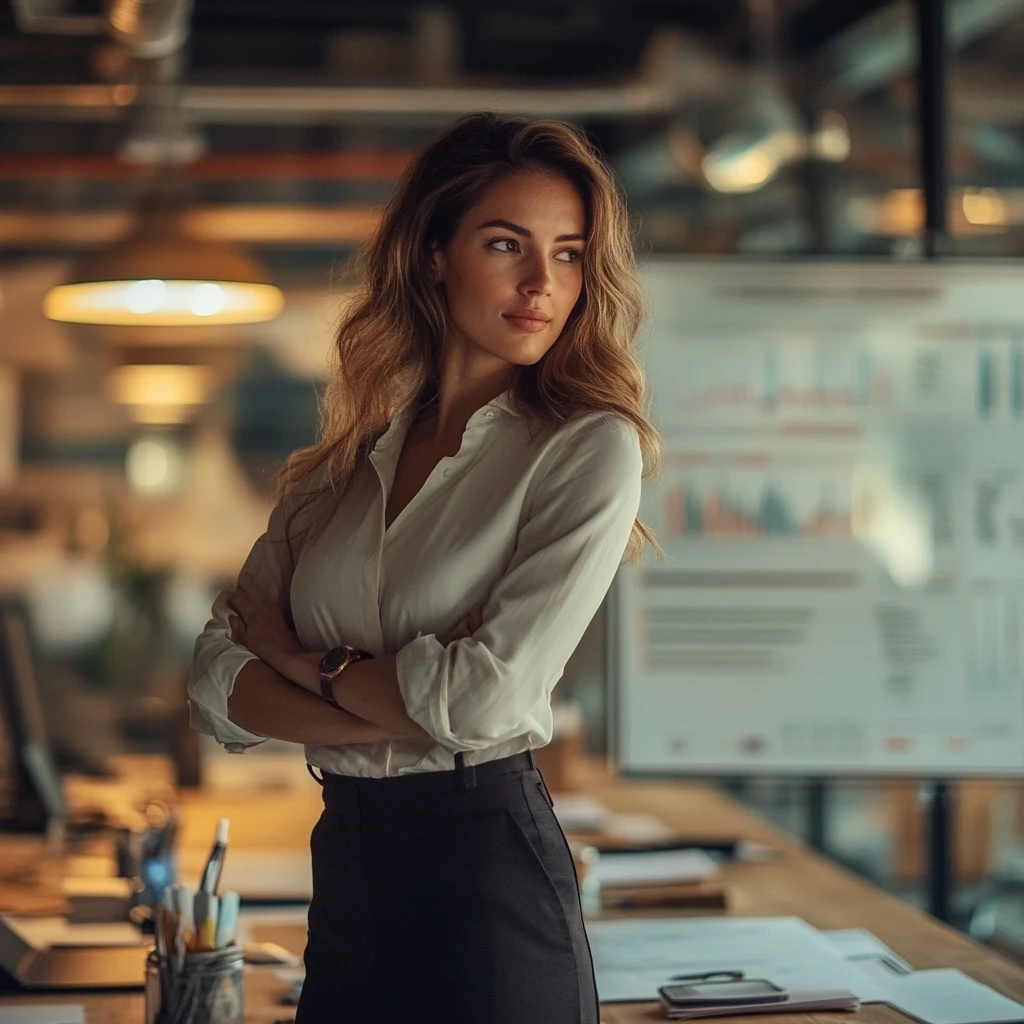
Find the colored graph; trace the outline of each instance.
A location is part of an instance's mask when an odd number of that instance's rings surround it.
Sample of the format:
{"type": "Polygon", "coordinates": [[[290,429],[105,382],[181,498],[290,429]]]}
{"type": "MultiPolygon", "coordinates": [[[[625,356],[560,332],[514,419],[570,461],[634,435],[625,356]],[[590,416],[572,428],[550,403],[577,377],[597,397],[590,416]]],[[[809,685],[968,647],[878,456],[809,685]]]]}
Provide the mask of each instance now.
{"type": "MultiPolygon", "coordinates": [[[[827,480],[818,484],[816,497],[809,500],[787,492],[781,485],[767,482],[753,489],[749,486],[732,488],[727,484],[704,484],[692,479],[670,484],[664,492],[663,523],[666,536],[674,538],[692,537],[707,540],[776,537],[798,537],[808,539],[848,539],[852,534],[849,501],[838,501],[833,483],[827,480]]],[[[806,491],[807,481],[801,481],[801,491],[806,491]]]]}
{"type": "Polygon", "coordinates": [[[891,387],[887,373],[867,351],[827,345],[799,345],[780,347],[748,345],[742,347],[723,345],[716,351],[701,350],[699,359],[684,360],[685,378],[678,386],[681,413],[702,413],[748,410],[762,414],[812,412],[850,413],[889,406],[891,387]]]}
{"type": "Polygon", "coordinates": [[[988,342],[980,344],[977,355],[977,410],[981,419],[989,419],[1000,415],[1015,419],[1024,419],[1024,345],[1018,340],[1000,342],[988,342]]]}

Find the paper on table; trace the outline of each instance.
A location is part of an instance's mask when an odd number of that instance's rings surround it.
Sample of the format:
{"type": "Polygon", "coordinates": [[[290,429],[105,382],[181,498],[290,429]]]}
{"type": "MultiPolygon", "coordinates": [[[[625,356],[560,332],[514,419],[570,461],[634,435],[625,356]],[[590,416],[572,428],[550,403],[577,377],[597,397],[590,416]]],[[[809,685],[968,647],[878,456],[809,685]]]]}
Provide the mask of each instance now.
{"type": "Polygon", "coordinates": [[[884,976],[909,974],[913,972],[913,968],[869,931],[865,929],[852,929],[828,930],[822,932],[839,950],[844,959],[857,962],[862,969],[881,968],[884,976]]]}
{"type": "Polygon", "coordinates": [[[603,831],[605,836],[637,843],[652,843],[672,840],[675,836],[674,832],[660,820],[647,813],[631,813],[611,813],[607,815],[603,831]]]}
{"type": "Polygon", "coordinates": [[[591,795],[585,793],[565,792],[552,792],[553,812],[564,831],[602,831],[608,814],[607,808],[591,795]]]}
{"type": "Polygon", "coordinates": [[[602,886],[633,886],[705,881],[718,871],[718,862],[703,851],[690,849],[676,850],[662,850],[642,852],[602,853],[595,866],[594,873],[602,886]]]}
{"type": "Polygon", "coordinates": [[[75,1004],[49,1004],[45,1005],[19,1006],[8,1006],[0,1007],[0,1024],[85,1024],[84,1006],[75,1004]]]}
{"type": "Polygon", "coordinates": [[[594,961],[597,985],[602,1002],[657,1000],[659,986],[669,982],[673,975],[723,970],[743,970],[748,977],[765,978],[787,989],[845,988],[856,994],[862,1002],[884,1002],[888,998],[879,983],[859,970],[855,963],[847,963],[824,935],[799,918],[667,918],[590,921],[586,926],[594,961]]]}
{"type": "Polygon", "coordinates": [[[145,938],[139,930],[129,923],[71,924],[63,917],[46,917],[30,918],[4,915],[4,923],[35,948],[39,949],[66,946],[137,946],[145,944],[145,938]]]}
{"type": "Polygon", "coordinates": [[[886,982],[887,994],[886,1001],[902,1012],[927,1024],[1021,1024],[1024,1020],[1024,1005],[1009,999],[957,970],[951,969],[917,971],[905,976],[894,977],[886,982]]]}

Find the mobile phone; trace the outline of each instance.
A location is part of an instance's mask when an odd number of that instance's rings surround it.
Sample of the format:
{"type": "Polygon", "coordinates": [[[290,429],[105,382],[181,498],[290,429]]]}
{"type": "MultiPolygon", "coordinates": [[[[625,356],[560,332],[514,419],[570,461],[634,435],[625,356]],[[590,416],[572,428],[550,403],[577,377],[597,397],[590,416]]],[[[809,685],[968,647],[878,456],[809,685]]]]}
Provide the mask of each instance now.
{"type": "Polygon", "coordinates": [[[784,1002],[789,998],[787,992],[765,979],[743,979],[724,981],[666,985],[659,988],[659,992],[670,1007],[725,1006],[784,1002]]]}

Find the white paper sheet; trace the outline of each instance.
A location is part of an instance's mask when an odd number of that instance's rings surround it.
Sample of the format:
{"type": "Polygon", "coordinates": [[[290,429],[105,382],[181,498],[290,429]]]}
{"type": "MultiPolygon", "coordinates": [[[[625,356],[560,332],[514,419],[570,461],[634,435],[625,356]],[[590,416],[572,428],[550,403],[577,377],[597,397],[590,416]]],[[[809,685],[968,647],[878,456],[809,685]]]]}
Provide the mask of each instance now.
{"type": "Polygon", "coordinates": [[[71,924],[63,917],[41,917],[35,918],[4,915],[4,922],[37,949],[58,946],[139,946],[149,941],[139,930],[129,923],[71,924]]]}
{"type": "Polygon", "coordinates": [[[845,960],[824,935],[799,918],[653,918],[587,922],[600,999],[606,1002],[656,1000],[658,987],[672,980],[672,975],[723,970],[743,970],[750,978],[765,978],[785,988],[847,988],[865,1002],[884,1002],[887,998],[878,982],[845,960]]]}
{"type": "Polygon", "coordinates": [[[607,808],[594,797],[586,793],[568,792],[551,792],[554,813],[564,831],[601,831],[604,827],[608,812],[607,808]]]}
{"type": "Polygon", "coordinates": [[[671,840],[675,837],[675,833],[659,819],[650,814],[641,812],[630,812],[628,813],[611,813],[607,815],[603,832],[605,836],[637,843],[653,843],[671,840]]]}
{"type": "Polygon", "coordinates": [[[635,853],[602,853],[595,864],[594,873],[602,886],[617,886],[651,885],[705,881],[719,870],[719,862],[700,850],[684,849],[680,850],[664,850],[635,853]]]}
{"type": "Polygon", "coordinates": [[[827,930],[822,932],[839,950],[844,959],[856,962],[861,969],[880,970],[883,977],[913,973],[913,968],[867,929],[855,929],[827,930]]]}
{"type": "Polygon", "coordinates": [[[8,1006],[0,1007],[0,1024],[85,1024],[84,1006],[75,1004],[47,1004],[45,1005],[19,1006],[8,1006]]]}
{"type": "Polygon", "coordinates": [[[1014,1002],[957,970],[939,969],[915,972],[909,975],[894,978],[886,983],[888,993],[886,1001],[902,1012],[927,1024],[1021,1024],[1024,1020],[1024,1005],[1014,1002]]]}

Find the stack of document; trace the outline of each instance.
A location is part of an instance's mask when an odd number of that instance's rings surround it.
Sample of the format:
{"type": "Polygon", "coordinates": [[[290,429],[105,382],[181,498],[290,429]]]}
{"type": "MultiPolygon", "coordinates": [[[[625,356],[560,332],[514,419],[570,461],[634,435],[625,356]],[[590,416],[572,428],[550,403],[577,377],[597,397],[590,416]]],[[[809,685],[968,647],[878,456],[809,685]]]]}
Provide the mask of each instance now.
{"type": "Polygon", "coordinates": [[[727,906],[728,892],[724,885],[710,883],[709,879],[718,872],[718,862],[702,851],[690,849],[637,852],[601,852],[592,870],[600,885],[602,907],[608,908],[671,906],[705,909],[721,909],[727,906]]]}
{"type": "Polygon", "coordinates": [[[781,1013],[817,1011],[856,1011],[860,1006],[860,1000],[853,992],[843,989],[802,989],[789,991],[787,1000],[777,1002],[711,1007],[672,1007],[663,999],[662,1004],[668,1018],[679,1020],[721,1016],[731,1016],[761,1013],[781,1013]]]}
{"type": "Polygon", "coordinates": [[[614,852],[602,851],[597,860],[594,870],[602,888],[626,887],[696,883],[706,881],[719,871],[719,863],[703,851],[692,849],[671,849],[660,851],[632,852],[614,852]]]}

